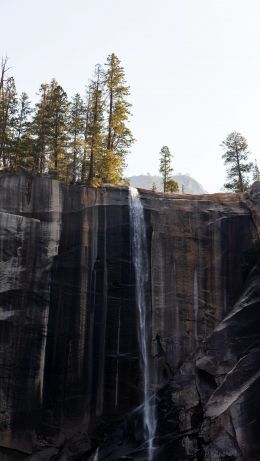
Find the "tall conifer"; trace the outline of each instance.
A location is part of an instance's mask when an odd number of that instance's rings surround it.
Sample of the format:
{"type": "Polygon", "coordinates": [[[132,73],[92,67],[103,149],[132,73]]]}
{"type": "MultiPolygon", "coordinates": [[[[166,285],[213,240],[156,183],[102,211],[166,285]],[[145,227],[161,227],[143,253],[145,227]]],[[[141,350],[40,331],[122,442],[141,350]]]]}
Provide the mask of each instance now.
{"type": "Polygon", "coordinates": [[[90,89],[88,88],[86,96],[86,98],[84,106],[84,137],[83,150],[83,154],[81,166],[81,182],[82,184],[86,184],[87,180],[87,176],[89,167],[89,148],[88,143],[89,123],[90,101],[90,89]]]}
{"type": "Polygon", "coordinates": [[[103,159],[104,145],[104,109],[103,86],[103,72],[100,66],[98,65],[95,71],[95,77],[90,84],[89,89],[89,94],[90,98],[89,103],[88,126],[88,135],[87,140],[89,147],[89,164],[88,183],[90,184],[97,183],[101,178],[100,170],[103,159]]]}
{"type": "Polygon", "coordinates": [[[160,166],[159,170],[162,175],[163,181],[163,188],[164,192],[176,192],[179,190],[178,185],[178,183],[171,178],[171,175],[173,171],[173,169],[171,165],[172,157],[173,157],[168,147],[169,146],[163,146],[160,152],[160,166]]]}
{"type": "Polygon", "coordinates": [[[30,129],[30,122],[32,110],[28,95],[24,91],[19,98],[17,110],[15,120],[15,131],[12,156],[13,154],[13,165],[15,169],[19,165],[25,167],[30,170],[34,170],[33,159],[33,142],[30,129]]]}
{"type": "Polygon", "coordinates": [[[255,158],[255,161],[253,167],[253,181],[260,181],[260,171],[257,160],[255,158]]]}
{"type": "Polygon", "coordinates": [[[17,96],[14,78],[8,76],[7,59],[3,59],[0,70],[0,165],[5,169],[12,169],[20,165],[24,166],[35,173],[42,174],[48,173],[53,177],[67,181],[86,183],[96,185],[106,182],[115,184],[122,179],[126,156],[134,140],[128,124],[130,116],[130,104],[127,99],[129,95],[129,88],[126,84],[124,70],[117,56],[113,53],[107,59],[105,72],[98,64],[94,77],[89,86],[87,102],[83,103],[81,96],[77,93],[70,104],[63,88],[53,79],[49,84],[45,83],[40,86],[39,95],[39,100],[32,110],[28,96],[23,92],[19,99],[17,96]]]}
{"type": "Polygon", "coordinates": [[[134,140],[130,129],[128,123],[130,116],[130,109],[131,105],[126,98],[130,95],[129,88],[126,84],[125,77],[125,73],[120,61],[116,55],[113,53],[108,56],[106,64],[105,85],[108,103],[107,133],[106,138],[106,151],[102,165],[102,178],[104,182],[110,182],[115,183],[119,181],[122,177],[123,168],[125,165],[126,156],[134,140]]]}
{"type": "Polygon", "coordinates": [[[15,82],[14,77],[9,77],[5,79],[7,80],[3,79],[0,96],[0,156],[2,165],[4,169],[12,168],[12,153],[14,145],[14,140],[15,122],[17,107],[17,95],[15,82]]]}
{"type": "Polygon", "coordinates": [[[39,91],[40,101],[36,104],[35,113],[31,126],[31,130],[34,140],[34,171],[40,174],[47,172],[48,153],[47,149],[48,145],[48,140],[50,132],[50,122],[49,99],[49,85],[45,83],[46,84],[41,84],[39,91]]]}
{"type": "Polygon", "coordinates": [[[241,134],[236,132],[231,132],[227,137],[221,145],[225,151],[222,157],[227,168],[227,182],[223,185],[227,189],[236,192],[243,192],[249,187],[253,170],[253,163],[249,161],[249,154],[247,141],[241,134]]]}
{"type": "Polygon", "coordinates": [[[74,183],[80,179],[80,167],[82,163],[82,160],[84,148],[84,135],[85,121],[84,104],[81,97],[78,92],[73,98],[70,106],[69,119],[69,123],[70,147],[71,179],[73,183],[74,183]]]}
{"type": "Polygon", "coordinates": [[[48,109],[49,127],[48,140],[49,162],[49,169],[54,178],[69,181],[69,159],[67,154],[68,130],[68,113],[69,105],[66,93],[54,78],[49,85],[48,100],[48,109]]]}

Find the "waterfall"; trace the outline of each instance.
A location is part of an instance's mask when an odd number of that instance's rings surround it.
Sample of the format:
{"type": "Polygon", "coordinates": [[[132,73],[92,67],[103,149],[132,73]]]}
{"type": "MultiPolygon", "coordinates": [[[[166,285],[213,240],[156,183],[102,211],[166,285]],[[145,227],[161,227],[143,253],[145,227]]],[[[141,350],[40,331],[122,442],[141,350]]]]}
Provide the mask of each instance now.
{"type": "Polygon", "coordinates": [[[148,460],[152,461],[153,457],[153,439],[155,434],[156,426],[154,404],[150,391],[151,384],[150,349],[149,344],[151,336],[150,333],[150,323],[149,308],[146,297],[146,289],[149,279],[149,268],[147,250],[147,244],[143,206],[137,189],[133,188],[129,188],[129,198],[130,218],[132,241],[132,255],[135,272],[136,298],[138,310],[139,329],[138,333],[141,356],[141,368],[143,372],[144,401],[143,406],[143,420],[145,437],[148,442],[148,460]]]}
{"type": "Polygon", "coordinates": [[[94,456],[93,461],[98,461],[99,453],[99,448],[97,448],[97,449],[94,456]]]}

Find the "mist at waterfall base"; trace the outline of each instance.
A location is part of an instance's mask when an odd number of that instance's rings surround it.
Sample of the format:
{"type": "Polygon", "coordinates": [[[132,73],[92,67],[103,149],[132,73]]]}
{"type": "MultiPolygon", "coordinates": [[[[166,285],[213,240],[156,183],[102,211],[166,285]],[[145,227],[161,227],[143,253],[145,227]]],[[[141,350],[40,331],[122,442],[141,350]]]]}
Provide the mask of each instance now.
{"type": "Polygon", "coordinates": [[[98,456],[99,458],[98,454],[99,456],[99,448],[97,448],[97,449],[94,456],[93,461],[98,461],[98,456]]]}
{"type": "Polygon", "coordinates": [[[143,370],[143,392],[144,396],[143,409],[143,415],[144,437],[147,442],[148,448],[148,460],[153,461],[153,441],[156,430],[155,407],[154,397],[151,393],[151,357],[149,344],[151,344],[151,316],[149,312],[149,306],[147,302],[146,290],[149,279],[149,268],[147,250],[147,241],[143,206],[137,189],[133,188],[129,188],[129,200],[130,218],[132,241],[132,254],[135,273],[136,295],[136,300],[138,311],[138,318],[139,322],[138,329],[138,334],[140,350],[141,369],[143,370]]]}

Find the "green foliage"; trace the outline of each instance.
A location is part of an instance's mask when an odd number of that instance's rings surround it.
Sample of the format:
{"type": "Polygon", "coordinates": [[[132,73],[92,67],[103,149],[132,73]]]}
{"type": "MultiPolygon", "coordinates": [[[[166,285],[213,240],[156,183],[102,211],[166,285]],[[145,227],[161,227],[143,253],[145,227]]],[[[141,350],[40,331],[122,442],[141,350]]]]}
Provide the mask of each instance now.
{"type": "Polygon", "coordinates": [[[172,192],[170,193],[177,192],[179,191],[179,187],[177,182],[175,180],[171,179],[169,179],[166,183],[166,192],[172,192]]]}
{"type": "Polygon", "coordinates": [[[4,169],[8,169],[13,168],[13,158],[12,154],[14,149],[15,139],[16,117],[18,106],[16,87],[14,77],[11,76],[9,77],[6,76],[6,70],[2,68],[1,86],[0,97],[0,156],[1,164],[4,169]]]}
{"type": "Polygon", "coordinates": [[[31,125],[31,133],[34,140],[34,166],[33,171],[42,174],[48,171],[47,168],[47,153],[48,139],[50,132],[50,121],[49,98],[49,84],[43,84],[40,86],[39,93],[40,99],[36,106],[33,119],[31,125]]]}
{"type": "Polygon", "coordinates": [[[222,157],[227,168],[227,181],[224,185],[225,189],[230,190],[236,192],[243,192],[249,188],[250,183],[251,175],[253,171],[253,164],[248,160],[250,152],[248,150],[248,145],[246,140],[241,134],[236,132],[233,132],[228,135],[226,139],[221,145],[225,151],[222,157]]]}
{"type": "Polygon", "coordinates": [[[82,184],[86,184],[87,180],[87,176],[89,171],[89,151],[88,147],[89,125],[89,118],[91,98],[90,91],[88,90],[85,104],[84,105],[85,112],[84,115],[84,136],[83,151],[83,155],[80,168],[81,170],[81,182],[82,184]]]}
{"type": "Polygon", "coordinates": [[[28,96],[23,92],[19,99],[17,96],[14,78],[8,76],[7,60],[2,60],[0,71],[0,158],[1,166],[5,169],[12,170],[18,166],[22,166],[35,173],[42,174],[48,173],[55,178],[74,183],[77,182],[98,185],[105,182],[115,184],[122,180],[126,157],[134,140],[128,124],[130,116],[130,104],[127,99],[129,95],[129,88],[126,84],[124,70],[117,56],[113,53],[107,59],[105,71],[100,65],[96,66],[95,75],[88,87],[87,98],[85,102],[78,93],[69,101],[66,93],[60,84],[54,79],[49,83],[41,84],[39,91],[39,99],[34,108],[31,108],[28,96]]]}
{"type": "Polygon", "coordinates": [[[104,73],[100,66],[96,66],[95,77],[90,83],[88,91],[88,122],[86,128],[86,144],[89,150],[89,162],[88,183],[91,184],[98,181],[101,182],[102,178],[100,169],[104,154],[105,147],[104,140],[104,134],[105,130],[104,123],[104,112],[105,108],[104,95],[104,73]]]}
{"type": "Polygon", "coordinates": [[[48,98],[48,106],[47,106],[49,122],[49,128],[47,141],[48,145],[49,164],[48,166],[51,173],[55,178],[68,181],[70,176],[69,165],[69,160],[66,149],[66,145],[68,140],[68,113],[69,105],[66,93],[54,78],[49,85],[48,98]]]}
{"type": "Polygon", "coordinates": [[[112,151],[105,150],[103,156],[99,159],[99,163],[98,168],[100,178],[102,183],[112,184],[116,184],[120,182],[122,178],[123,174],[123,168],[122,161],[121,157],[117,155],[112,151]]]}
{"type": "Polygon", "coordinates": [[[163,146],[160,152],[160,166],[159,170],[162,175],[163,179],[163,188],[164,192],[168,192],[168,187],[169,182],[171,179],[171,175],[173,171],[173,169],[171,166],[172,157],[173,157],[168,147],[167,146],[163,146]]]}
{"type": "Polygon", "coordinates": [[[134,141],[131,131],[128,125],[128,121],[131,114],[130,111],[131,104],[126,100],[130,93],[129,88],[126,84],[124,70],[121,65],[120,61],[114,53],[113,53],[107,57],[105,77],[105,90],[108,101],[106,136],[106,152],[104,152],[104,158],[106,157],[106,164],[112,164],[107,175],[106,169],[103,169],[101,176],[104,182],[118,182],[122,177],[123,168],[125,165],[126,156],[130,148],[134,141]],[[114,173],[111,175],[113,167],[114,165],[114,173]]]}
{"type": "Polygon", "coordinates": [[[83,101],[78,92],[72,99],[69,111],[69,121],[68,125],[69,143],[69,164],[70,178],[73,183],[80,180],[81,172],[81,168],[82,160],[84,152],[84,143],[85,121],[85,109],[83,101]]]}
{"type": "Polygon", "coordinates": [[[15,122],[14,137],[13,146],[12,150],[11,157],[12,168],[16,168],[18,165],[28,169],[32,170],[34,165],[33,146],[33,140],[31,135],[30,126],[30,121],[32,110],[28,95],[23,92],[19,98],[17,110],[15,116],[15,122]]]}
{"type": "Polygon", "coordinates": [[[153,182],[152,187],[151,191],[152,190],[154,192],[158,191],[157,190],[157,187],[155,183],[156,182],[153,182]]]}
{"type": "Polygon", "coordinates": [[[120,180],[120,185],[127,186],[125,187],[130,187],[131,183],[130,184],[130,179],[125,177],[126,178],[122,178],[121,182],[120,180]]]}
{"type": "Polygon", "coordinates": [[[260,172],[256,158],[253,166],[253,179],[254,183],[256,181],[260,181],[260,172]]]}
{"type": "Polygon", "coordinates": [[[70,172],[69,167],[69,158],[67,150],[68,137],[69,133],[68,127],[69,113],[69,104],[66,93],[54,78],[49,84],[42,84],[39,90],[40,100],[36,105],[35,114],[31,124],[31,135],[34,141],[34,171],[42,174],[48,172],[55,178],[68,181],[70,172]]]}

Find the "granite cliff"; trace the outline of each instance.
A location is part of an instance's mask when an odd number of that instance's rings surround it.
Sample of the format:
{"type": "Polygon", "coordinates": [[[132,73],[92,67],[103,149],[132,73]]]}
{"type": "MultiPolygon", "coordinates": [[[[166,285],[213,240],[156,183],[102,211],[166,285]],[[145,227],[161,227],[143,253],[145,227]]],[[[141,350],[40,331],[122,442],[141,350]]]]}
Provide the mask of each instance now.
{"type": "MultiPolygon", "coordinates": [[[[147,442],[143,433],[143,372],[140,366],[140,341],[139,337],[135,271],[132,244],[133,234],[129,210],[129,189],[106,187],[97,189],[66,185],[44,177],[32,177],[23,172],[19,174],[0,175],[0,459],[4,461],[29,460],[34,461],[75,460],[147,460],[147,442]]],[[[258,237],[260,228],[260,186],[256,182],[250,193],[241,194],[189,195],[168,195],[139,191],[144,213],[149,278],[146,284],[147,321],[150,327],[148,348],[151,365],[150,390],[156,415],[157,427],[153,443],[153,459],[163,461],[204,461],[260,460],[260,399],[258,393],[260,382],[260,274],[258,264],[245,267],[244,255],[258,237]]]]}
{"type": "MultiPolygon", "coordinates": [[[[137,176],[131,176],[128,178],[131,186],[138,188],[148,189],[152,190],[154,184],[158,192],[162,192],[163,190],[162,177],[158,175],[142,174],[137,176]]],[[[190,194],[203,194],[207,193],[200,183],[193,178],[187,174],[183,174],[179,173],[172,176],[172,178],[177,182],[179,187],[179,191],[190,194]]]]}

